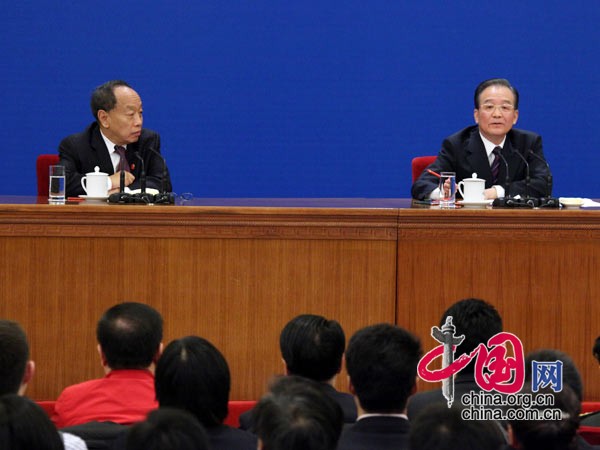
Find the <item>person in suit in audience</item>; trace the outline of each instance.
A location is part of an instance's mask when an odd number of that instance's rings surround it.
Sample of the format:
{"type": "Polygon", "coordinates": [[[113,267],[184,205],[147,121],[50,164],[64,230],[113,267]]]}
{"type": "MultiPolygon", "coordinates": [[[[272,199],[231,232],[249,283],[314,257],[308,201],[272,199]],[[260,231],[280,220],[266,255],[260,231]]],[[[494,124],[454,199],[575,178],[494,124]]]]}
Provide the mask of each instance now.
{"type": "Polygon", "coordinates": [[[560,409],[562,417],[558,419],[532,420],[519,420],[509,419],[509,434],[512,448],[526,450],[535,450],[539,449],[550,450],[575,450],[583,448],[593,448],[583,441],[584,447],[580,447],[580,442],[577,435],[577,430],[579,426],[579,419],[580,403],[575,392],[566,384],[560,392],[555,392],[550,388],[540,388],[535,394],[531,388],[531,384],[526,383],[521,393],[531,395],[538,395],[543,394],[552,396],[554,400],[552,406],[538,405],[533,401],[530,409],[537,410],[541,413],[547,412],[547,408],[560,409]]]}
{"type": "Polygon", "coordinates": [[[495,421],[464,420],[461,416],[461,410],[454,408],[450,408],[442,404],[432,404],[427,407],[424,414],[420,414],[411,424],[409,435],[410,450],[463,450],[467,449],[486,450],[498,450],[505,449],[507,442],[504,434],[495,421]]]}
{"type": "Polygon", "coordinates": [[[61,439],[54,426],[44,411],[32,401],[16,394],[0,395],[0,448],[8,450],[61,450],[65,448],[61,439]]]}
{"type": "Polygon", "coordinates": [[[338,403],[326,394],[323,383],[316,382],[310,379],[296,376],[284,376],[275,380],[268,393],[261,398],[255,409],[255,429],[258,436],[258,450],[335,450],[343,424],[343,413],[338,403]]]}
{"type": "Polygon", "coordinates": [[[160,407],[182,408],[194,415],[207,431],[211,450],[255,450],[257,443],[256,436],[246,431],[233,428],[223,424],[228,412],[228,406],[231,383],[230,371],[226,360],[219,350],[206,339],[196,336],[189,336],[173,341],[166,347],[157,365],[155,382],[156,394],[160,407]]]}
{"type": "MultiPolygon", "coordinates": [[[[337,391],[334,387],[334,382],[337,375],[341,370],[345,344],[345,334],[340,324],[334,320],[329,320],[319,315],[303,314],[294,318],[286,324],[280,335],[280,346],[281,354],[285,364],[285,375],[296,375],[311,379],[323,384],[325,392],[341,406],[345,423],[353,423],[358,415],[352,395],[337,391]]],[[[253,409],[240,416],[240,429],[252,430],[253,418],[253,409]]]]}
{"type": "Polygon", "coordinates": [[[358,407],[359,415],[356,423],[346,426],[338,444],[338,450],[367,450],[408,449],[409,422],[405,414],[407,399],[414,391],[416,387],[417,366],[422,353],[419,340],[409,332],[399,327],[388,324],[377,324],[360,329],[350,339],[346,353],[346,367],[349,375],[350,389],[354,395],[358,407]]]}
{"type": "Polygon", "coordinates": [[[158,406],[155,397],[153,368],[161,353],[163,322],[160,313],[148,305],[134,302],[119,303],[108,309],[99,320],[97,327],[98,350],[106,374],[104,378],[91,380],[65,388],[56,401],[55,411],[52,420],[60,428],[96,421],[128,425],[145,419],[147,413],[158,406]]]}
{"type": "MultiPolygon", "coordinates": [[[[120,176],[123,171],[125,186],[131,189],[139,189],[142,167],[145,171],[147,187],[161,190],[164,165],[163,160],[149,149],[160,153],[160,137],[156,132],[142,128],[142,102],[138,93],[123,80],[112,80],[97,87],[93,92],[91,98],[91,109],[95,121],[82,132],[68,136],[59,145],[59,164],[65,166],[66,180],[66,192],[68,196],[86,194],[80,182],[85,173],[94,172],[95,166],[99,167],[101,172],[108,173],[112,192],[116,192],[120,186],[120,176]],[[119,150],[123,146],[125,161],[121,161],[119,150]],[[136,156],[136,151],[144,161],[143,166],[136,156]]],[[[172,191],[171,182],[167,172],[165,183],[166,191],[172,191]]]]}
{"type": "Polygon", "coordinates": [[[150,413],[145,421],[137,423],[127,432],[126,450],[210,450],[206,431],[193,415],[183,410],[172,408],[161,408],[150,413]]]}
{"type": "MultiPolygon", "coordinates": [[[[468,127],[446,138],[436,159],[429,167],[433,172],[456,172],[456,183],[466,178],[471,178],[473,173],[485,180],[485,199],[492,199],[512,195],[543,197],[547,195],[549,170],[545,162],[541,136],[532,132],[513,128],[519,116],[519,92],[507,79],[493,78],[482,82],[477,86],[474,96],[474,118],[477,125],[468,127]],[[507,177],[506,166],[500,157],[496,157],[494,152],[497,148],[508,164],[510,187],[506,184],[507,177]],[[528,162],[530,182],[527,189],[527,165],[517,153],[518,151],[528,162]],[[499,171],[493,170],[494,165],[499,171]]],[[[424,170],[412,187],[412,197],[419,200],[439,199],[438,178],[424,170]]]]}
{"type": "MultiPolygon", "coordinates": [[[[15,395],[24,396],[28,384],[31,380],[35,372],[35,362],[29,359],[30,352],[26,334],[19,324],[13,321],[0,319],[0,395],[15,395]]],[[[65,450],[86,450],[86,444],[78,437],[69,433],[60,432],[65,450]]],[[[24,416],[31,414],[31,421],[38,421],[38,415],[28,403],[15,400],[7,400],[11,407],[22,403],[24,416]]],[[[0,446],[0,448],[14,448],[10,446],[0,446]]],[[[56,429],[52,425],[52,430],[56,434],[56,429]]],[[[26,448],[37,448],[33,445],[26,448]]],[[[9,414],[8,410],[3,413],[9,414]]],[[[45,413],[44,417],[49,420],[45,413]]]]}
{"type": "MultiPolygon", "coordinates": [[[[533,376],[532,362],[549,362],[562,361],[562,375],[563,387],[568,387],[574,395],[576,401],[577,413],[579,416],[581,409],[581,403],[583,399],[583,382],[579,371],[573,359],[567,354],[559,350],[553,349],[537,349],[527,354],[525,360],[525,389],[531,386],[532,374],[533,376]]],[[[597,412],[581,416],[577,422],[577,428],[579,425],[594,426],[600,426],[600,416],[597,412]]],[[[591,445],[581,436],[577,434],[575,438],[575,448],[579,450],[584,450],[598,448],[600,447],[591,445]]],[[[562,428],[567,425],[561,423],[553,425],[538,425],[541,429],[554,427],[558,428],[562,428]]],[[[570,406],[571,400],[566,406],[570,406]]],[[[526,425],[521,424],[524,428],[526,425]]]]}
{"type": "MultiPolygon", "coordinates": [[[[452,323],[456,327],[455,336],[465,335],[463,342],[457,347],[455,358],[458,358],[460,354],[469,354],[481,343],[486,344],[489,339],[503,330],[502,318],[495,307],[481,299],[469,298],[458,301],[451,306],[443,313],[439,327],[444,325],[447,317],[452,317],[452,323]]],[[[409,420],[413,420],[428,405],[434,403],[442,403],[447,404],[447,400],[443,396],[441,388],[417,393],[409,399],[407,413],[409,420]]],[[[480,391],[479,387],[475,381],[474,371],[475,367],[475,359],[468,364],[468,365],[455,375],[454,384],[455,399],[460,399],[462,395],[473,390],[480,391]]],[[[455,401],[452,406],[459,408],[464,407],[460,401],[455,401]]]]}

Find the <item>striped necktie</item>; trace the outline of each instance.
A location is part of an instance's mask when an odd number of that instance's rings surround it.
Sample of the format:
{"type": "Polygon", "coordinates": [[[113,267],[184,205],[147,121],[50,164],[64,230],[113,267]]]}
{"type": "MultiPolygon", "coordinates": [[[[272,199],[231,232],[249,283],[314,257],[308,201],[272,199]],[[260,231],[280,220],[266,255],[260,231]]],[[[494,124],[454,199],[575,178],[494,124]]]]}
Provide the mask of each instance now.
{"type": "Polygon", "coordinates": [[[497,185],[498,183],[498,178],[500,166],[500,153],[502,149],[500,146],[498,146],[494,148],[492,152],[495,156],[493,161],[491,165],[492,179],[492,185],[497,185]]]}
{"type": "Polygon", "coordinates": [[[130,172],[130,168],[127,160],[125,154],[125,147],[119,145],[115,145],[115,151],[119,154],[120,160],[118,165],[118,169],[120,170],[124,170],[126,172],[130,172]]]}

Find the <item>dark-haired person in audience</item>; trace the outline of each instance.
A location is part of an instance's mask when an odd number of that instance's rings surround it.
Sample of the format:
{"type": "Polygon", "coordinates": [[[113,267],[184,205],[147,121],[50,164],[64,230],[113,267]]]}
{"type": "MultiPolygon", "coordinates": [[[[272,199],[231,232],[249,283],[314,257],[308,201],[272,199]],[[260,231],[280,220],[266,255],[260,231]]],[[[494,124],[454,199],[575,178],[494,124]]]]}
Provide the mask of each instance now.
{"type": "Polygon", "coordinates": [[[507,442],[504,434],[496,422],[490,421],[464,420],[461,416],[461,411],[456,408],[448,408],[446,404],[431,404],[426,408],[424,413],[419,415],[411,424],[409,439],[411,450],[498,450],[505,449],[507,442]]]}
{"type": "Polygon", "coordinates": [[[0,395],[0,449],[7,450],[61,450],[65,448],[57,431],[45,412],[37,405],[27,398],[14,394],[0,395]]]}
{"type": "MultiPolygon", "coordinates": [[[[457,346],[455,358],[462,354],[469,354],[481,343],[486,344],[490,338],[501,332],[503,328],[501,316],[492,305],[480,299],[468,298],[457,302],[450,306],[443,314],[440,321],[440,328],[444,325],[447,317],[452,317],[452,324],[456,327],[455,336],[466,336],[461,344],[457,346]]],[[[462,395],[473,390],[477,391],[481,390],[475,381],[474,371],[475,367],[475,360],[473,360],[455,376],[454,383],[455,400],[452,406],[460,408],[463,406],[460,400],[462,395]]],[[[409,399],[407,411],[408,419],[413,420],[428,405],[434,403],[442,403],[447,404],[447,400],[443,396],[441,388],[417,393],[409,399]]]]}
{"type": "Polygon", "coordinates": [[[407,399],[415,390],[418,363],[422,353],[419,340],[410,333],[399,327],[387,324],[379,324],[366,327],[356,332],[350,339],[346,353],[346,367],[349,375],[350,389],[354,394],[357,402],[359,414],[357,422],[344,428],[338,447],[339,450],[371,450],[408,449],[408,440],[409,422],[405,414],[407,399]]]}
{"type": "MultiPolygon", "coordinates": [[[[163,160],[149,149],[160,152],[160,137],[156,132],[142,128],[143,118],[141,97],[124,80],[112,80],[97,87],[93,92],[91,98],[91,111],[95,121],[82,132],[66,137],[59,145],[60,164],[66,168],[66,191],[68,196],[85,194],[80,180],[86,173],[93,172],[97,165],[101,172],[109,174],[110,190],[115,191],[120,187],[120,173],[124,172],[125,186],[131,189],[140,189],[142,167],[145,171],[147,187],[161,189],[163,174],[163,160]],[[125,161],[121,161],[119,151],[123,147],[125,161]],[[136,151],[144,161],[143,168],[136,156],[136,151]]],[[[171,182],[167,172],[165,183],[167,191],[171,191],[171,182]]]]}
{"type": "MultiPolygon", "coordinates": [[[[25,332],[19,324],[13,321],[0,319],[0,395],[17,395],[24,396],[28,384],[31,380],[35,371],[35,363],[29,359],[29,346],[25,332]]],[[[27,402],[21,402],[17,400],[7,400],[2,420],[16,420],[16,410],[23,412],[19,417],[31,416],[31,420],[35,422],[39,419],[38,414],[27,402]],[[18,409],[16,405],[20,405],[18,409]]],[[[83,440],[69,433],[60,432],[66,450],[83,450],[87,448],[83,440]]],[[[14,447],[0,445],[1,449],[14,447]]],[[[23,424],[23,430],[26,430],[28,425],[23,424]]],[[[56,430],[52,424],[52,430],[57,434],[56,430]]],[[[45,421],[49,420],[44,412],[45,421]]],[[[22,448],[36,448],[32,446],[22,448]]]]}
{"type": "MultiPolygon", "coordinates": [[[[473,173],[485,180],[485,199],[491,199],[518,194],[523,196],[527,193],[535,198],[547,195],[547,180],[549,173],[543,153],[541,136],[533,132],[513,128],[519,116],[519,92],[507,79],[493,78],[482,82],[476,87],[474,95],[474,118],[476,125],[468,127],[446,138],[436,159],[429,167],[433,172],[456,172],[456,183],[466,178],[471,178],[473,173]],[[495,156],[496,148],[508,163],[510,187],[506,184],[506,166],[500,158],[495,156]],[[528,162],[529,172],[525,163],[516,152],[520,153],[528,162]],[[526,181],[529,174],[529,188],[526,181]],[[492,170],[495,165],[499,171],[492,170]],[[530,150],[537,156],[532,156],[530,150]]],[[[438,178],[424,170],[412,187],[412,197],[419,200],[439,198],[438,178]]]]}
{"type": "MultiPolygon", "coordinates": [[[[538,349],[527,354],[525,360],[525,390],[530,389],[532,377],[532,362],[549,362],[562,361],[562,376],[563,388],[568,387],[573,393],[577,402],[577,414],[580,413],[583,396],[583,382],[579,371],[573,359],[567,354],[559,350],[553,349],[538,349]]],[[[592,413],[579,419],[576,425],[597,426],[598,420],[598,413],[592,413]]],[[[600,447],[589,445],[580,435],[576,435],[576,448],[579,450],[591,449],[600,447]]],[[[555,424],[555,427],[560,428],[565,424],[555,424]]],[[[547,428],[544,426],[539,426],[543,429],[547,428]]],[[[548,428],[553,428],[549,424],[548,428]]]]}
{"type": "Polygon", "coordinates": [[[95,421],[128,425],[143,420],[149,412],[158,406],[155,397],[153,367],[160,354],[162,343],[162,316],[153,308],[142,303],[128,302],[115,305],[106,311],[98,322],[97,329],[98,350],[106,374],[104,378],[91,380],[67,387],[57,399],[53,420],[59,428],[95,421]]]}
{"type": "Polygon", "coordinates": [[[255,408],[255,430],[259,438],[258,445],[258,450],[335,450],[343,424],[343,417],[340,405],[324,392],[324,385],[307,378],[293,376],[279,377],[271,387],[270,392],[262,397],[255,408]]]}
{"type": "Polygon", "coordinates": [[[206,433],[196,418],[186,411],[172,408],[161,408],[150,413],[145,421],[137,423],[127,432],[126,450],[210,450],[206,433]]]}
{"type": "MultiPolygon", "coordinates": [[[[314,380],[323,384],[325,392],[339,404],[344,414],[344,422],[353,423],[358,415],[352,395],[337,391],[334,387],[334,382],[337,375],[341,370],[345,344],[345,334],[340,324],[334,320],[329,320],[319,315],[303,314],[294,318],[286,324],[280,335],[280,351],[285,364],[286,375],[295,375],[314,380]]],[[[253,422],[252,410],[240,415],[240,428],[251,430],[253,422]]]]}
{"type": "Polygon", "coordinates": [[[228,405],[231,382],[229,367],[224,357],[216,347],[205,339],[195,336],[188,336],[171,342],[165,349],[156,367],[156,396],[161,408],[166,407],[181,408],[194,415],[207,431],[211,450],[255,450],[257,441],[256,437],[247,431],[236,429],[222,424],[228,413],[228,405]]]}
{"type": "Polygon", "coordinates": [[[595,340],[592,351],[594,357],[600,365],[600,336],[598,336],[595,340]]]}
{"type": "Polygon", "coordinates": [[[579,419],[580,403],[574,391],[567,385],[563,386],[562,391],[556,392],[549,388],[540,388],[537,393],[532,392],[530,383],[526,383],[521,393],[532,395],[551,395],[554,399],[552,406],[545,405],[541,406],[532,401],[531,410],[537,410],[541,413],[547,413],[549,408],[561,410],[561,419],[529,420],[509,420],[509,432],[512,448],[526,450],[575,450],[583,448],[591,448],[583,441],[584,447],[580,447],[577,432],[579,425],[579,419]]]}

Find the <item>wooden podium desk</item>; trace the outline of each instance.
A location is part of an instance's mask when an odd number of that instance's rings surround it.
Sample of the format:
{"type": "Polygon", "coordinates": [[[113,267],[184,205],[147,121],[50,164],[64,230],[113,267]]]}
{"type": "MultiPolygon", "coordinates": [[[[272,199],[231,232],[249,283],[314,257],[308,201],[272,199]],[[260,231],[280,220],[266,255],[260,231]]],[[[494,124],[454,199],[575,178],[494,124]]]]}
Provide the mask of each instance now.
{"type": "MultiPolygon", "coordinates": [[[[155,306],[165,319],[164,342],[192,333],[208,338],[225,354],[232,372],[232,399],[256,399],[264,391],[268,378],[283,371],[277,336],[285,323],[299,313],[315,313],[339,320],[348,337],[360,327],[379,322],[394,322],[418,334],[426,351],[437,345],[429,335],[444,309],[457,299],[474,296],[493,302],[504,317],[505,329],[519,335],[527,351],[541,347],[559,347],[572,355],[584,375],[587,399],[600,400],[600,375],[591,354],[591,344],[600,331],[595,274],[600,272],[600,215],[599,211],[445,210],[413,208],[407,199],[195,199],[182,206],[138,206],[83,203],[51,206],[34,197],[0,197],[0,317],[18,320],[27,331],[37,370],[27,394],[36,399],[55,399],[64,386],[103,375],[96,351],[95,324],[103,311],[119,301],[142,301],[155,306]]],[[[341,390],[348,390],[345,371],[335,383],[341,390]]]]}

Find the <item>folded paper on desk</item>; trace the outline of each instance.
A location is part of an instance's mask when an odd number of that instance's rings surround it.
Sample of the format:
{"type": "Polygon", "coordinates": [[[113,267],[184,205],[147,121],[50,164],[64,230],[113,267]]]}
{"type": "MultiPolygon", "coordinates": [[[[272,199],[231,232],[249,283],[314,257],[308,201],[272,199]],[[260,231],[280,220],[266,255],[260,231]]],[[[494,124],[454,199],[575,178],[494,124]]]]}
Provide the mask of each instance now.
{"type": "MultiPolygon", "coordinates": [[[[147,188],[146,191],[146,193],[150,194],[155,195],[159,194],[159,191],[157,189],[151,188],[147,188]]],[[[141,193],[141,189],[130,190],[129,188],[125,187],[125,192],[127,193],[134,194],[141,193]]]]}
{"type": "Polygon", "coordinates": [[[582,203],[581,208],[598,208],[600,207],[600,203],[588,198],[584,198],[583,201],[584,199],[583,205],[582,203]]]}

